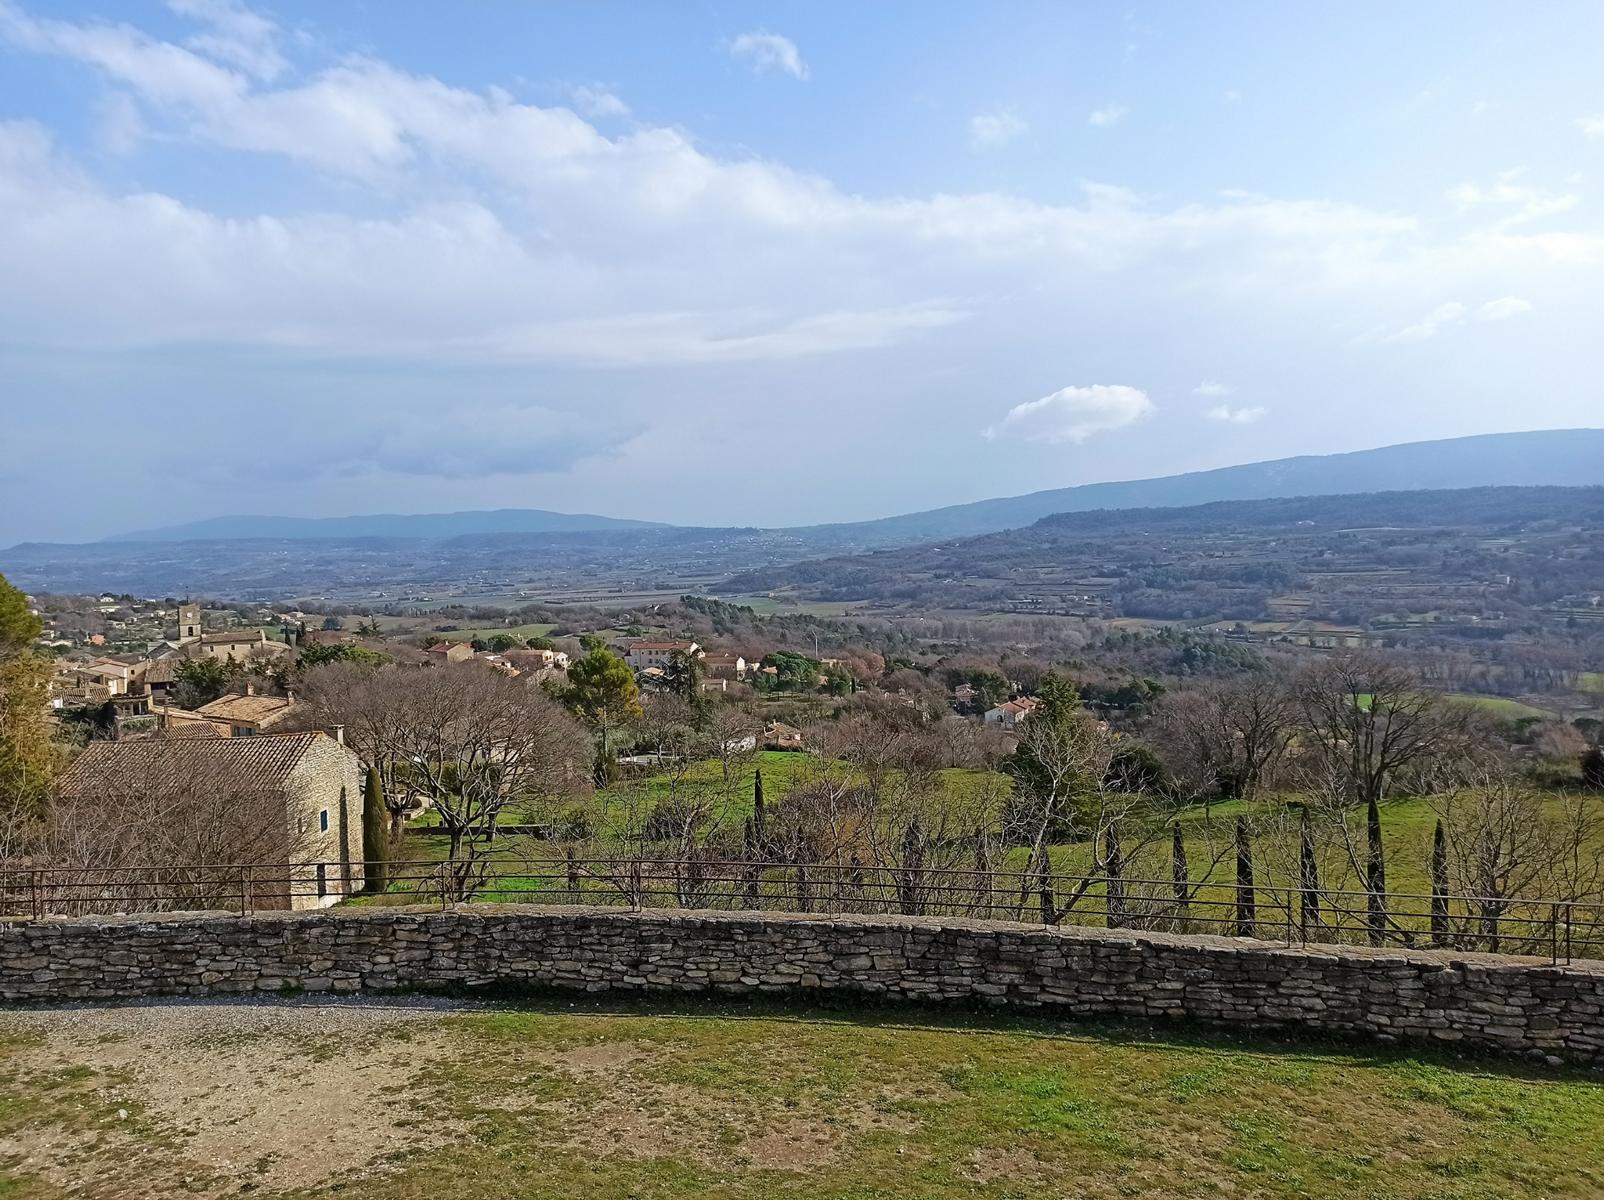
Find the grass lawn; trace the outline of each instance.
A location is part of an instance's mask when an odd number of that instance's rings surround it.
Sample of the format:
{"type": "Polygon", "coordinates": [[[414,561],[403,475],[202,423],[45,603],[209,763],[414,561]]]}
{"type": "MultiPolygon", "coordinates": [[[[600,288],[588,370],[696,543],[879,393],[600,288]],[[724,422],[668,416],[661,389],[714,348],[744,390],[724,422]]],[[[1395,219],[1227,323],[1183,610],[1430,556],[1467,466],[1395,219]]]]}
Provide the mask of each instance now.
{"type": "Polygon", "coordinates": [[[694,1004],[615,1009],[557,999],[478,1011],[358,1012],[332,1004],[0,1014],[0,1197],[337,1194],[352,1200],[458,1198],[701,1200],[1044,1200],[1049,1197],[1395,1198],[1399,1200],[1557,1200],[1604,1195],[1604,1080],[1444,1057],[1281,1043],[1213,1034],[893,1010],[790,1011],[694,1004]]]}

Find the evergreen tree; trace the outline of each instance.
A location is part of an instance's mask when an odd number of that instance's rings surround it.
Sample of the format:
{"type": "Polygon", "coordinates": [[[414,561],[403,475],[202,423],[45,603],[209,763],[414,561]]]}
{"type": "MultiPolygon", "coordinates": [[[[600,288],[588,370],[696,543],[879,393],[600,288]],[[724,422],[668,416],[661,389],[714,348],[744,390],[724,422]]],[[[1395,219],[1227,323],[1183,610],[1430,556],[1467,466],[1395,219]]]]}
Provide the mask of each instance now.
{"type": "Polygon", "coordinates": [[[1430,925],[1433,944],[1439,946],[1449,945],[1448,866],[1448,852],[1444,827],[1439,818],[1435,825],[1430,862],[1431,886],[1430,925]]]}
{"type": "Polygon", "coordinates": [[[1385,855],[1379,808],[1376,796],[1372,794],[1367,801],[1367,853],[1366,876],[1368,919],[1371,945],[1380,946],[1384,943],[1386,922],[1386,892],[1385,855]]]}
{"type": "Polygon", "coordinates": [[[1172,884],[1178,919],[1183,922],[1188,919],[1190,891],[1189,882],[1189,869],[1186,849],[1180,822],[1175,820],[1172,825],[1172,884]]]}
{"type": "Polygon", "coordinates": [[[1302,813],[1300,833],[1300,924],[1305,938],[1311,929],[1317,929],[1320,921],[1320,906],[1319,891],[1320,885],[1319,868],[1309,814],[1306,808],[1302,813]]]}
{"type": "Polygon", "coordinates": [[[60,753],[53,737],[49,690],[53,667],[50,659],[33,651],[33,644],[43,630],[40,619],[30,611],[25,596],[0,576],[0,807],[29,819],[43,818],[60,753]]]}
{"type": "Polygon", "coordinates": [[[378,771],[370,766],[366,775],[362,818],[363,854],[365,865],[364,890],[376,893],[385,891],[389,881],[390,846],[388,812],[378,771]]]}
{"type": "Polygon", "coordinates": [[[1236,856],[1236,936],[1254,937],[1256,922],[1256,903],[1251,842],[1245,821],[1238,817],[1235,828],[1236,856]]]}
{"type": "Polygon", "coordinates": [[[762,774],[760,766],[755,772],[754,785],[754,798],[753,827],[757,845],[761,845],[764,839],[766,814],[762,774]]]}

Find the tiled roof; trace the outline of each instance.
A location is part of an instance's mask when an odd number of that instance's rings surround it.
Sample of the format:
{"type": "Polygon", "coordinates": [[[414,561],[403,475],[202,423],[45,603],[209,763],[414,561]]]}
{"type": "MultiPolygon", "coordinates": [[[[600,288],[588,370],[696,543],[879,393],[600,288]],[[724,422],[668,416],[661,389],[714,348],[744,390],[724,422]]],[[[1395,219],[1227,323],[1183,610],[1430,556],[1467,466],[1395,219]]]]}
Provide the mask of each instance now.
{"type": "Polygon", "coordinates": [[[157,738],[139,741],[90,743],[64,774],[59,785],[63,796],[120,795],[177,789],[223,778],[232,786],[268,792],[284,785],[305,754],[326,734],[312,732],[235,738],[157,738]]]}
{"type": "Polygon", "coordinates": [[[696,644],[690,641],[662,641],[640,640],[632,643],[630,647],[631,651],[641,650],[646,651],[657,651],[662,650],[673,651],[677,650],[688,651],[696,644]]]}
{"type": "Polygon", "coordinates": [[[139,674],[146,684],[168,684],[176,682],[177,676],[177,663],[169,658],[150,660],[139,674]]]}
{"type": "Polygon", "coordinates": [[[232,693],[220,697],[198,708],[196,712],[205,717],[240,723],[260,724],[281,718],[296,702],[288,698],[276,696],[232,693]]]}

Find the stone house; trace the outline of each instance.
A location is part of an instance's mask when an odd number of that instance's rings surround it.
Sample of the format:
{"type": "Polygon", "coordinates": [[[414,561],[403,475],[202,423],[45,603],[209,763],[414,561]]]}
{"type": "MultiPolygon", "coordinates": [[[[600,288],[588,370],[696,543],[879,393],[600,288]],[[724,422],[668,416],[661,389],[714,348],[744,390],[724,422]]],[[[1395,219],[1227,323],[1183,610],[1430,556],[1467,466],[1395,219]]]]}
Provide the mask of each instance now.
{"type": "Polygon", "coordinates": [[[236,737],[253,736],[270,731],[298,713],[300,708],[292,692],[283,697],[256,693],[254,685],[248,684],[244,692],[226,694],[196,709],[197,715],[228,729],[229,736],[236,737]]]}
{"type": "Polygon", "coordinates": [[[474,657],[474,651],[468,642],[452,641],[454,642],[441,642],[427,648],[429,662],[439,665],[450,665],[466,661],[474,657]]]}
{"type": "Polygon", "coordinates": [[[360,889],[363,881],[362,842],[363,764],[341,737],[315,731],[239,738],[155,738],[137,741],[91,743],[74,761],[59,783],[64,800],[88,800],[104,811],[136,806],[147,813],[168,808],[181,820],[199,811],[236,813],[240,837],[231,845],[225,836],[216,843],[229,862],[129,863],[144,866],[240,866],[248,869],[251,904],[257,908],[298,910],[326,907],[360,889]]]}
{"type": "Polygon", "coordinates": [[[687,640],[663,640],[641,639],[630,644],[625,655],[627,663],[638,672],[654,668],[660,671],[667,666],[672,655],[679,653],[698,658],[703,657],[701,649],[696,642],[687,640]]]}
{"type": "Polygon", "coordinates": [[[1012,729],[1026,721],[1037,706],[1038,702],[1035,698],[1027,697],[1015,700],[1011,700],[986,711],[983,718],[986,724],[999,726],[1005,729],[1012,729]]]}

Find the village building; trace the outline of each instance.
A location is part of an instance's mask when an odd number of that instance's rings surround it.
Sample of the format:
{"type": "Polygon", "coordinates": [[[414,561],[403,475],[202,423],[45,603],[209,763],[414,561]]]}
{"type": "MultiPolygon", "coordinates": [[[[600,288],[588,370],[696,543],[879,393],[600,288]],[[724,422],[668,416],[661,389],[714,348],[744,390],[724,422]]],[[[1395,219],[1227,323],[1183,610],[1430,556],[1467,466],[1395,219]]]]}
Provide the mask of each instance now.
{"type": "Polygon", "coordinates": [[[626,662],[639,673],[654,668],[660,671],[667,666],[670,659],[676,653],[702,658],[702,650],[696,642],[687,640],[663,640],[641,639],[630,644],[625,655],[626,662]]]}
{"type": "Polygon", "coordinates": [[[307,909],[329,906],[361,888],[362,763],[339,736],[315,731],[244,738],[156,738],[137,741],[90,743],[59,782],[62,797],[114,804],[120,800],[144,804],[169,802],[179,810],[201,790],[238,811],[243,828],[271,830],[282,836],[259,840],[272,847],[272,858],[239,865],[254,908],[307,909]]]}
{"type": "Polygon", "coordinates": [[[741,654],[728,651],[707,651],[702,658],[702,665],[707,674],[727,678],[739,679],[745,676],[748,666],[747,660],[741,654]]]}
{"type": "Polygon", "coordinates": [[[228,737],[247,737],[269,732],[296,714],[300,708],[292,692],[285,696],[259,694],[253,685],[248,683],[244,692],[226,694],[195,710],[196,715],[228,730],[228,737]]]}
{"type": "Polygon", "coordinates": [[[455,641],[438,642],[427,648],[428,661],[440,665],[449,665],[463,662],[473,658],[474,652],[470,644],[466,642],[455,641]]]}
{"type": "Polygon", "coordinates": [[[1027,720],[1039,703],[1035,698],[1028,697],[1005,702],[986,711],[983,718],[986,724],[998,726],[1005,729],[1013,729],[1027,720]]]}

